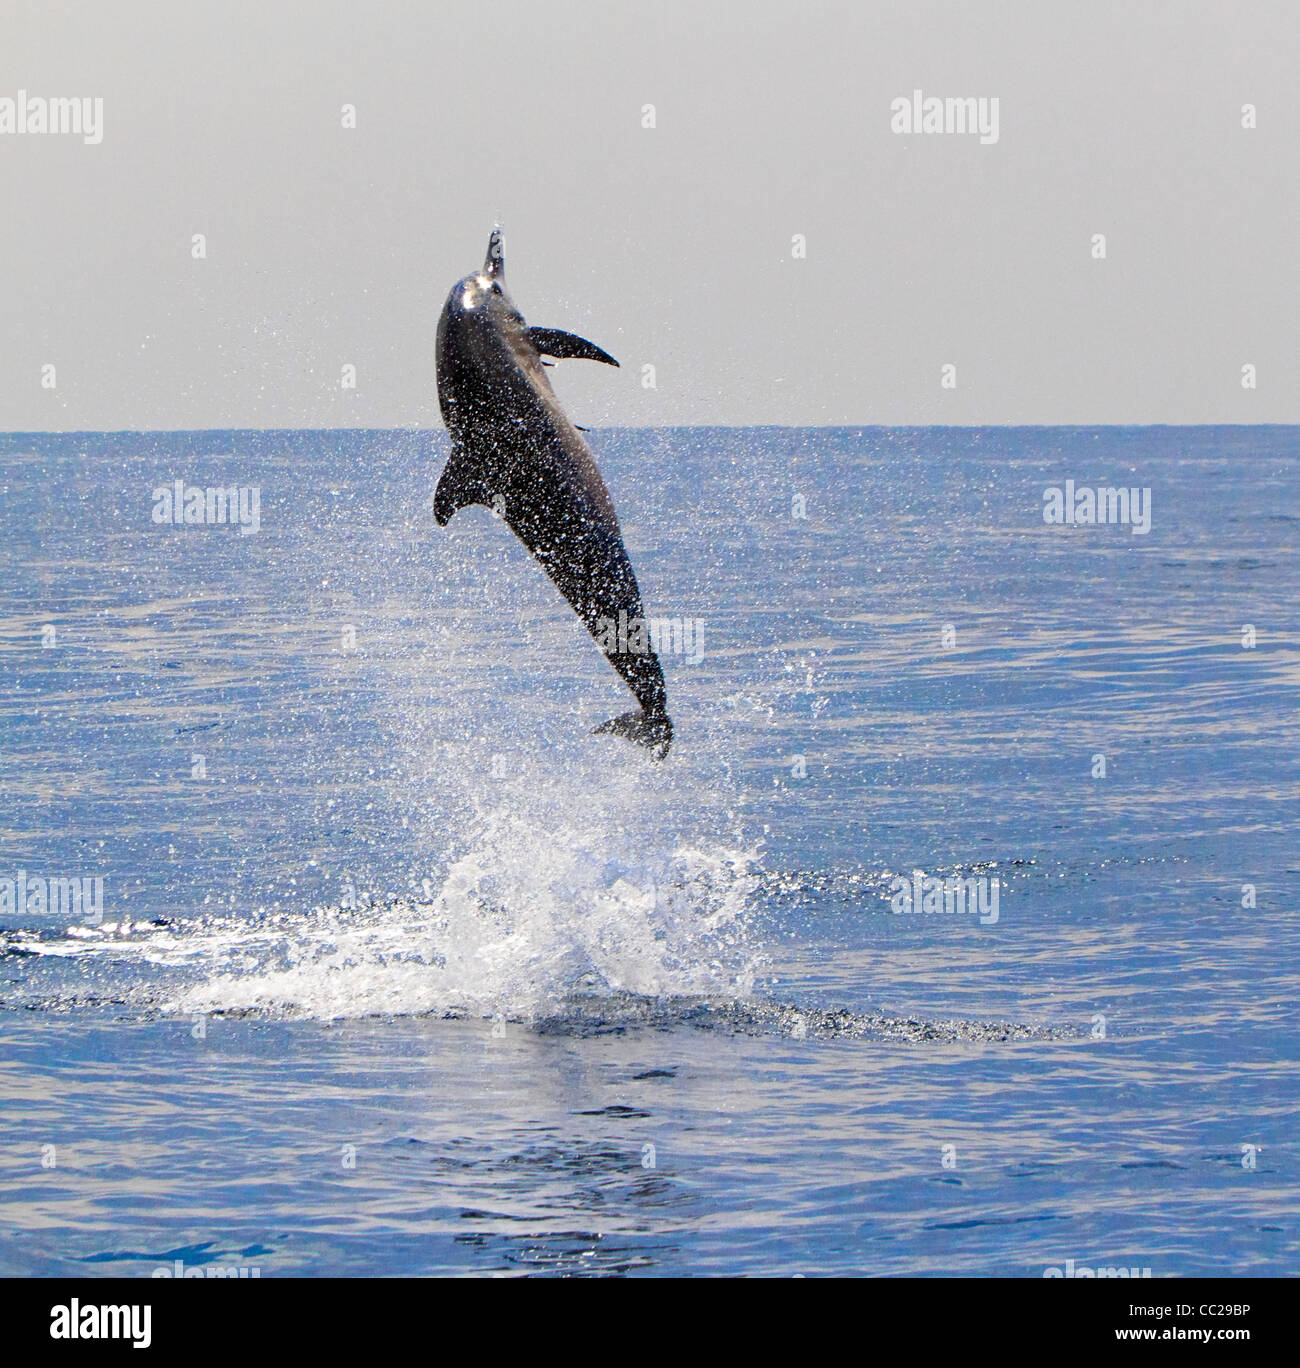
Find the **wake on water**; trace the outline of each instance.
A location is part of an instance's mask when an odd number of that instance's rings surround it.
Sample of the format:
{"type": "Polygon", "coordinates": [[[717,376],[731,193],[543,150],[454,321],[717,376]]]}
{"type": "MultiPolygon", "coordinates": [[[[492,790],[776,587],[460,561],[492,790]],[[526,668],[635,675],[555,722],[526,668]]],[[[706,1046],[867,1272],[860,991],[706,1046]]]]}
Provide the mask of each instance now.
{"type": "MultiPolygon", "coordinates": [[[[801,1007],[756,996],[754,987],[767,961],[755,925],[755,894],[791,894],[790,877],[764,875],[757,845],[700,836],[702,824],[717,832],[733,819],[715,786],[705,815],[683,816],[687,796],[661,766],[648,773],[638,752],[602,754],[591,763],[547,753],[474,791],[466,776],[490,774],[489,758],[469,745],[456,764],[438,769],[463,776],[467,833],[438,876],[424,879],[421,891],[396,894],[349,893],[342,901],[309,909],[75,926],[54,935],[18,930],[0,936],[0,953],[82,971],[45,986],[28,980],[16,1004],[50,1011],[121,1005],[147,1015],[239,1016],[326,1021],[382,1016],[502,1018],[530,1023],[538,1032],[589,1035],[617,1030],[689,1027],[800,1038],[876,1038],[911,1042],[1004,1041],[1062,1037],[1067,1031],[1005,1022],[931,1021],[801,1007]],[[675,826],[696,827],[694,835],[674,834],[675,826]]],[[[453,809],[442,791],[422,818],[417,805],[406,815],[414,840],[424,845],[453,809]]],[[[863,878],[860,892],[878,897],[888,872],[863,878]]]]}
{"type": "Polygon", "coordinates": [[[554,1013],[573,992],[665,998],[686,995],[748,997],[754,982],[754,957],[746,942],[744,917],[750,862],[747,852],[677,847],[654,865],[609,855],[600,830],[588,821],[559,820],[542,824],[504,809],[487,816],[481,837],[449,867],[439,889],[427,900],[398,897],[378,906],[318,908],[278,943],[275,963],[262,962],[255,972],[223,967],[180,997],[176,1009],[186,1013],[256,1009],[327,1019],[377,1014],[497,1015],[532,1020],[554,1013]]]}
{"type": "MultiPolygon", "coordinates": [[[[107,987],[104,963],[149,968],[185,981],[160,997],[160,983],[122,983],[116,997],[147,1009],[184,1014],[251,1013],[325,1020],[377,1015],[470,1015],[535,1020],[553,1017],[571,997],[745,999],[751,995],[760,955],[749,937],[745,909],[757,876],[755,850],[659,835],[670,788],[648,789],[636,755],[629,764],[603,766],[599,776],[547,765],[544,757],[511,778],[493,779],[470,805],[474,814],[462,849],[421,892],[384,896],[350,893],[338,903],[304,911],[74,927],[50,939],[19,932],[6,937],[9,953],[98,961],[101,995],[107,987]]],[[[486,773],[485,757],[466,757],[465,773],[486,773]]]]}

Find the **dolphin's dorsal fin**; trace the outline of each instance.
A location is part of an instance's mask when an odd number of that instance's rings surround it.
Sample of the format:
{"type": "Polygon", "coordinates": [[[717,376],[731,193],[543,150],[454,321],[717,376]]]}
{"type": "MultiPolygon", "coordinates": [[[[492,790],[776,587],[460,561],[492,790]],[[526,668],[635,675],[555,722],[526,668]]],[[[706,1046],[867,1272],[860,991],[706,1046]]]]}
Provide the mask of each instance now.
{"type": "Polygon", "coordinates": [[[492,230],[484,263],[483,271],[490,279],[503,280],[504,276],[504,241],[502,228],[499,223],[492,230]]]}
{"type": "Polygon", "coordinates": [[[540,353],[563,359],[586,359],[605,363],[618,367],[619,363],[605,351],[589,341],[569,332],[553,328],[531,327],[527,330],[530,340],[540,353]]]}

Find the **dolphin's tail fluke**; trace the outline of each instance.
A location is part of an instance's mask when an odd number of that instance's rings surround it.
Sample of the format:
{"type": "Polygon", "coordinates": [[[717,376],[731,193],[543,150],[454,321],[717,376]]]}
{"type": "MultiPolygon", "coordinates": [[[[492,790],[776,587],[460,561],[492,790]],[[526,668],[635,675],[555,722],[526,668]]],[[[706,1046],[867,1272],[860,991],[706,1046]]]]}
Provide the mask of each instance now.
{"type": "Polygon", "coordinates": [[[650,714],[640,710],[632,710],[608,721],[596,728],[593,734],[609,733],[637,743],[649,749],[654,760],[663,760],[668,753],[673,737],[673,727],[670,719],[666,713],[650,714]]]}

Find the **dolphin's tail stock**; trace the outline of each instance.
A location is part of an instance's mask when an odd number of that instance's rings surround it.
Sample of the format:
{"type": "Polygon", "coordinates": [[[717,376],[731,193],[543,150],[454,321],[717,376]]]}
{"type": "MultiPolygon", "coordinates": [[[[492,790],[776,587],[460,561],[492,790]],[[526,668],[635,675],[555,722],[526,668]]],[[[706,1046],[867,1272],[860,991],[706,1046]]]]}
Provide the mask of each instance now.
{"type": "Polygon", "coordinates": [[[637,743],[650,750],[653,759],[662,760],[667,756],[673,737],[672,721],[666,713],[651,714],[641,710],[633,710],[607,721],[594,729],[593,734],[609,733],[637,743]]]}

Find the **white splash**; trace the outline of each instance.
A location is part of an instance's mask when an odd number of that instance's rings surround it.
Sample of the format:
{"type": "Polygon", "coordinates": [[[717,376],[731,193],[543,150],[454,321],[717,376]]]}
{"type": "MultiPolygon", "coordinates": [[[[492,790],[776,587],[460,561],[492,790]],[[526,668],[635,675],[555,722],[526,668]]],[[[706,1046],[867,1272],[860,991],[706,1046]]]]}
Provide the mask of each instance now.
{"type": "Polygon", "coordinates": [[[171,1006],[184,1013],[250,1010],[326,1019],[371,1015],[460,1014],[533,1018],[556,1011],[570,995],[627,993],[651,997],[751,995],[758,957],[748,942],[745,908],[757,881],[753,851],[674,840],[666,851],[662,823],[672,788],[653,789],[628,768],[610,782],[548,785],[536,769],[510,783],[493,784],[491,804],[481,802],[477,830],[431,897],[401,897],[361,908],[321,907],[273,935],[215,941],[213,972],[171,1006]],[[585,811],[574,813],[575,792],[580,792],[585,811]]]}

